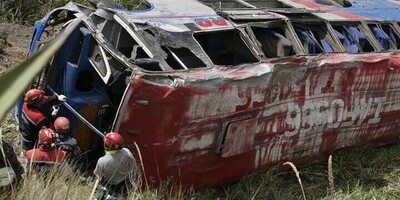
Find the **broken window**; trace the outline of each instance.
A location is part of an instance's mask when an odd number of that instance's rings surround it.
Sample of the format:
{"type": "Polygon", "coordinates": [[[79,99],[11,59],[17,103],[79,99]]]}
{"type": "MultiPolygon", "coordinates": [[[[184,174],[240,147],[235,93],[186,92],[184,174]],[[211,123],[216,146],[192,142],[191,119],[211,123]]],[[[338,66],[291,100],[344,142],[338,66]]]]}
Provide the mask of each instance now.
{"type": "Polygon", "coordinates": [[[104,61],[106,60],[105,53],[102,47],[101,47],[95,42],[93,42],[90,52],[89,62],[90,62],[102,78],[107,79],[108,79],[110,75],[108,63],[104,61]]]}
{"type": "Polygon", "coordinates": [[[139,59],[134,62],[135,66],[136,65],[143,69],[150,71],[164,71],[165,69],[162,65],[162,64],[157,61],[152,60],[148,59],[139,59]]]}
{"type": "Polygon", "coordinates": [[[88,44],[88,42],[92,40],[91,32],[84,26],[80,25],[71,35],[68,40],[64,45],[63,52],[59,53],[53,58],[51,62],[51,66],[48,70],[48,74],[52,74],[50,75],[47,80],[49,84],[52,84],[52,88],[58,90],[57,85],[63,85],[64,76],[65,70],[65,66],[62,62],[67,62],[66,67],[79,68],[79,62],[85,63],[86,58],[87,60],[87,52],[82,49],[85,49],[84,45],[88,44]]]}
{"type": "Polygon", "coordinates": [[[279,27],[270,28],[258,27],[251,27],[252,30],[265,55],[267,58],[282,57],[293,55],[295,55],[295,52],[293,48],[292,43],[286,36],[284,32],[283,28],[279,27]]]}
{"type": "Polygon", "coordinates": [[[116,80],[126,71],[124,65],[122,64],[116,59],[107,52],[100,46],[96,43],[98,42],[93,42],[91,46],[90,52],[89,55],[89,61],[90,63],[94,68],[106,84],[110,84],[114,81],[116,80]]]}
{"type": "Polygon", "coordinates": [[[329,41],[327,38],[328,34],[327,30],[326,29],[322,30],[323,29],[319,30],[315,28],[314,29],[306,28],[298,26],[294,26],[294,29],[301,42],[302,43],[304,48],[308,54],[315,54],[327,52],[333,52],[333,46],[329,41]]]}
{"type": "Polygon", "coordinates": [[[72,19],[76,18],[75,13],[75,12],[68,10],[55,10],[49,17],[48,21],[47,22],[47,26],[54,26],[60,24],[62,24],[72,19]]]}
{"type": "Polygon", "coordinates": [[[396,32],[392,26],[393,25],[386,24],[382,24],[383,31],[387,34],[393,43],[396,49],[400,49],[400,40],[399,36],[396,32]]]}
{"type": "Polygon", "coordinates": [[[162,48],[168,55],[166,61],[170,67],[177,70],[178,69],[186,69],[193,68],[206,67],[205,63],[204,63],[187,48],[175,48],[164,46],[162,48]]]}
{"type": "Polygon", "coordinates": [[[121,25],[114,21],[106,21],[105,25],[101,31],[106,39],[120,52],[126,57],[129,58],[133,59],[140,58],[150,58],[145,52],[142,48],[132,37],[121,25]]]}
{"type": "Polygon", "coordinates": [[[373,52],[374,50],[373,46],[371,44],[368,40],[365,34],[358,29],[357,27],[349,25],[350,26],[333,26],[336,35],[344,47],[346,51],[351,53],[366,52],[373,52]]]}
{"type": "MultiPolygon", "coordinates": [[[[131,76],[131,71],[126,68],[120,61],[104,50],[98,43],[94,41],[91,46],[89,57],[89,63],[91,64],[105,84],[107,84],[107,91],[108,97],[112,103],[112,105],[118,105],[121,99],[127,84],[127,78],[131,76]]],[[[87,83],[84,81],[91,81],[89,80],[81,80],[82,84],[87,83]]],[[[80,87],[85,87],[89,88],[89,86],[82,86],[80,87]]],[[[90,85],[88,83],[85,85],[90,85]]],[[[81,76],[84,77],[84,74],[81,76]]]]}
{"type": "Polygon", "coordinates": [[[249,63],[258,62],[258,61],[255,57],[242,39],[238,30],[226,30],[228,31],[209,32],[195,33],[194,37],[201,46],[205,52],[215,65],[237,65],[245,63],[249,63]]]}
{"type": "Polygon", "coordinates": [[[368,26],[371,30],[373,34],[377,40],[381,48],[386,50],[395,49],[397,48],[396,41],[396,36],[398,40],[398,38],[394,31],[390,26],[386,25],[384,29],[380,24],[369,24],[368,26]],[[391,37],[389,35],[390,33],[391,37]],[[393,41],[392,39],[393,37],[393,41]]]}

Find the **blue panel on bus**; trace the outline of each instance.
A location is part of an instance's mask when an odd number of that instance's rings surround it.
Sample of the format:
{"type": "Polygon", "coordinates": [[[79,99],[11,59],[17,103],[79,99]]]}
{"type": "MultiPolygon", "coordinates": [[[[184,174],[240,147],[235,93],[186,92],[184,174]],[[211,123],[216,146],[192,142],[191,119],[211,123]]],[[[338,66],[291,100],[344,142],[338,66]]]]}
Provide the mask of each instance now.
{"type": "Polygon", "coordinates": [[[394,0],[352,0],[348,2],[351,2],[352,6],[348,7],[328,6],[330,9],[335,10],[345,11],[346,12],[376,20],[400,20],[400,1],[398,2],[394,0]]]}

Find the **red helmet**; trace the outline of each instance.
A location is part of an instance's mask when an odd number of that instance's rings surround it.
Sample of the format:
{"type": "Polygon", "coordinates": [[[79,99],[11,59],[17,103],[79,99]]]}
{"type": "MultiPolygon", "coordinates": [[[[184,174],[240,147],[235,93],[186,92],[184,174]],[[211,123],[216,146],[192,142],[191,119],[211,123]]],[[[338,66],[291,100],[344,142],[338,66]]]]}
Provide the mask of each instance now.
{"type": "Polygon", "coordinates": [[[119,133],[115,132],[110,132],[103,138],[104,146],[105,150],[112,150],[121,149],[124,145],[124,141],[122,137],[119,133]]]}
{"type": "Polygon", "coordinates": [[[68,119],[64,117],[58,117],[54,122],[54,127],[56,132],[63,135],[68,133],[70,129],[70,123],[68,119]]]}
{"type": "Polygon", "coordinates": [[[43,96],[43,92],[41,90],[37,89],[32,89],[28,91],[25,95],[25,100],[28,104],[33,105],[37,105],[35,104],[39,105],[42,104],[43,96]]]}
{"type": "Polygon", "coordinates": [[[56,140],[55,131],[52,129],[45,127],[43,127],[39,132],[39,144],[44,145],[49,145],[55,142],[56,140]]]}

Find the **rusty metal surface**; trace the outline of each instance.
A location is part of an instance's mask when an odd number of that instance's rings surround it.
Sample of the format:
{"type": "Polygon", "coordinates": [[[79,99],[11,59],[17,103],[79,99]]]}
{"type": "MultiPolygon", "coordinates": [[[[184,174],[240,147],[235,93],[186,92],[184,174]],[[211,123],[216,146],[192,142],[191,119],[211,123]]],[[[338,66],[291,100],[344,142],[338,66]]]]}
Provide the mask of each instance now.
{"type": "Polygon", "coordinates": [[[138,76],[133,79],[125,101],[120,109],[125,111],[118,116],[116,130],[123,133],[135,132],[135,135],[126,135],[129,144],[135,141],[140,145],[146,175],[156,182],[172,177],[185,186],[199,187],[232,181],[247,173],[257,170],[265,170],[286,161],[294,162],[312,157],[325,156],[339,148],[354,146],[365,147],[397,142],[400,102],[398,92],[400,88],[400,56],[392,53],[381,53],[377,54],[335,54],[316,56],[300,56],[253,65],[228,68],[215,68],[203,71],[179,72],[167,76],[163,75],[138,76]],[[150,102],[145,106],[138,104],[141,99],[150,102]],[[225,138],[221,147],[221,137],[225,138]],[[159,84],[167,81],[171,84],[159,84]]]}
{"type": "MultiPolygon", "coordinates": [[[[273,14],[274,20],[264,15],[268,11],[258,12],[250,11],[220,12],[231,16],[221,17],[210,7],[195,1],[149,0],[151,7],[147,10],[136,11],[101,9],[95,11],[72,6],[63,8],[80,16],[88,14],[83,21],[88,33],[107,53],[107,59],[115,58],[123,69],[112,69],[131,73],[125,77],[117,75],[112,78],[123,86],[113,86],[107,81],[102,85],[104,92],[89,97],[96,100],[103,96],[107,100],[119,95],[115,113],[109,118],[115,118],[111,130],[122,133],[130,150],[136,152],[134,143],[138,143],[144,171],[142,175],[156,185],[170,179],[184,188],[196,188],[230,182],[238,179],[243,175],[259,170],[267,170],[287,161],[298,163],[305,160],[322,158],[341,148],[379,146],[396,142],[399,134],[400,106],[400,57],[394,49],[383,51],[365,23],[363,34],[370,37],[374,47],[367,53],[343,53],[345,49],[331,25],[342,25],[347,20],[362,28],[366,18],[352,13],[327,7],[311,9],[317,3],[303,0],[290,0],[268,1],[272,3],[283,2],[295,9],[298,16],[290,15],[290,9],[273,14]],[[209,33],[233,30],[241,33],[240,37],[245,43],[239,51],[250,49],[256,60],[242,64],[216,64],[194,38],[196,33],[209,33]],[[290,40],[294,50],[293,55],[276,58],[262,56],[261,43],[250,30],[252,25],[261,28],[282,28],[282,34],[290,40]],[[140,58],[129,56],[134,51],[123,54],[114,46],[111,36],[103,36],[110,31],[99,30],[105,19],[124,28],[137,44],[148,57],[140,58]],[[306,29],[319,28],[327,37],[323,38],[333,44],[331,52],[320,52],[308,56],[294,29],[297,24],[306,29]],[[169,56],[165,48],[186,48],[205,64],[199,68],[172,68],[166,61],[169,56]],[[152,71],[141,68],[138,63],[158,63],[166,68],[152,71]],[[252,19],[248,13],[260,15],[252,19]],[[306,7],[310,10],[297,12],[306,7]]],[[[82,105],[91,112],[92,122],[101,113],[95,105],[82,105]]],[[[393,30],[399,34],[397,21],[393,21],[393,30]]],[[[92,132],[88,129],[82,135],[87,136],[92,132]]],[[[88,147],[91,141],[82,140],[88,147]]],[[[44,21],[50,21],[51,17],[47,16],[44,21]]],[[[262,1],[251,1],[261,5],[262,1]]]]}

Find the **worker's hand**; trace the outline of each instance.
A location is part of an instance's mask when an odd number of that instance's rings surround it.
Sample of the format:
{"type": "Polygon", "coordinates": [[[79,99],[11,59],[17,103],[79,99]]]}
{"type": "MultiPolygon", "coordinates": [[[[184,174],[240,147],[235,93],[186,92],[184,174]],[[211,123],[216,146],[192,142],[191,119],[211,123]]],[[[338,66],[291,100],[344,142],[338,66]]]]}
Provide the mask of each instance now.
{"type": "Polygon", "coordinates": [[[52,109],[51,116],[54,118],[57,114],[60,107],[58,106],[52,106],[52,109]]]}
{"type": "Polygon", "coordinates": [[[64,95],[59,95],[58,98],[58,100],[62,102],[66,102],[67,101],[67,97],[64,95]]]}

